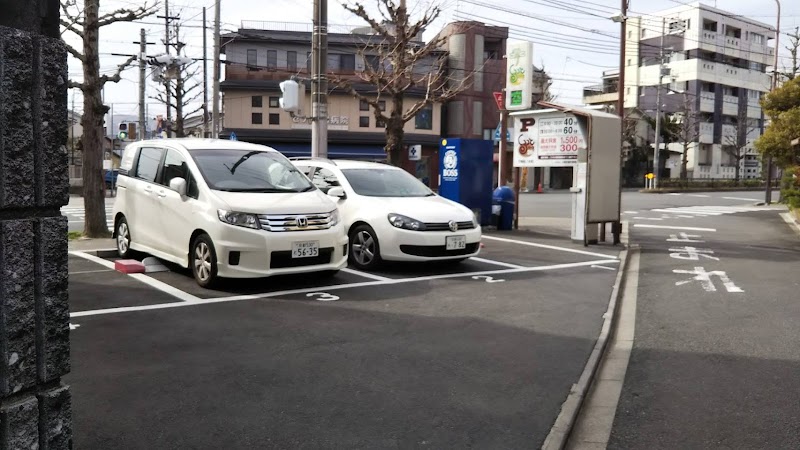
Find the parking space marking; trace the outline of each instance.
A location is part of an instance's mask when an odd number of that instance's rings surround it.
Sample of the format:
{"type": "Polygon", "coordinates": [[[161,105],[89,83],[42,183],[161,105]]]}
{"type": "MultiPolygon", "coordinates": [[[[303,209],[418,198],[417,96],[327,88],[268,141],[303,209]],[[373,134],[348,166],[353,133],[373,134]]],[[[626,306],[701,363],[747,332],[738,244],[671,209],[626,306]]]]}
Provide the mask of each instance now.
{"type": "Polygon", "coordinates": [[[505,269],[475,272],[436,275],[414,278],[396,279],[335,285],[323,287],[315,287],[274,292],[268,293],[204,299],[192,296],[192,300],[170,303],[125,307],[112,308],[71,313],[69,317],[80,317],[162,309],[250,300],[264,299],[285,296],[318,292],[326,293],[330,291],[362,287],[367,287],[408,283],[421,281],[489,275],[494,275],[544,271],[591,266],[591,265],[620,263],[618,259],[611,259],[606,254],[606,259],[583,262],[531,267],[526,267],[515,269],[505,269]]]}
{"type": "Polygon", "coordinates": [[[714,228],[691,227],[687,227],[664,225],[637,224],[634,224],[634,227],[641,228],[647,228],[668,229],[683,230],[696,231],[700,231],[714,232],[718,231],[714,228]]]}
{"type": "Polygon", "coordinates": [[[617,270],[611,267],[604,266],[598,265],[592,265],[591,268],[596,268],[608,270],[617,270]]]}
{"type": "Polygon", "coordinates": [[[353,269],[345,268],[340,270],[343,272],[348,273],[359,276],[379,281],[383,281],[390,280],[390,278],[378,275],[360,271],[353,269]]]}
{"type": "Polygon", "coordinates": [[[80,271],[68,272],[68,275],[87,274],[98,273],[107,272],[111,272],[115,270],[109,269],[100,269],[98,270],[92,270],[80,271]]]}
{"type": "Polygon", "coordinates": [[[479,262],[510,268],[515,269],[521,268],[524,266],[504,262],[498,261],[477,257],[472,257],[469,259],[479,262]]]}
{"type": "Polygon", "coordinates": [[[532,242],[491,236],[484,234],[481,239],[488,239],[503,242],[518,244],[561,251],[586,255],[597,257],[617,259],[617,257],[611,255],[586,251],[563,247],[554,246],[546,244],[541,244],[532,242]]]}
{"type": "MultiPolygon", "coordinates": [[[[146,284],[163,292],[173,296],[185,302],[198,301],[200,298],[183,291],[163,282],[141,273],[139,274],[127,274],[128,276],[146,284]]],[[[96,263],[115,271],[115,266],[114,262],[108,261],[99,257],[80,251],[71,251],[70,254],[87,259],[88,260],[96,263]]]]}

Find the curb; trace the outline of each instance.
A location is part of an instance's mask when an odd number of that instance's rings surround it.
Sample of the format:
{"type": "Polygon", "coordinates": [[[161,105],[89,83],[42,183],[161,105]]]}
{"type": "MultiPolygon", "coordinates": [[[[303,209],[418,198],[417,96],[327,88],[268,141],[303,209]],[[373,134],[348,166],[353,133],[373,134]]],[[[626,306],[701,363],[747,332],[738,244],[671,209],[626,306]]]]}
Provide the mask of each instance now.
{"type": "Polygon", "coordinates": [[[556,420],[542,446],[542,450],[562,450],[566,445],[572,431],[581,408],[602,360],[617,319],[617,306],[621,299],[628,266],[629,252],[639,251],[639,246],[630,246],[620,252],[620,266],[610,298],[607,311],[603,314],[604,320],[599,336],[577,383],[573,385],[567,398],[563,404],[560,412],[556,420]]]}
{"type": "Polygon", "coordinates": [[[800,236],[800,221],[795,220],[790,212],[786,212],[786,213],[779,214],[782,218],[788,225],[792,230],[800,236]]]}

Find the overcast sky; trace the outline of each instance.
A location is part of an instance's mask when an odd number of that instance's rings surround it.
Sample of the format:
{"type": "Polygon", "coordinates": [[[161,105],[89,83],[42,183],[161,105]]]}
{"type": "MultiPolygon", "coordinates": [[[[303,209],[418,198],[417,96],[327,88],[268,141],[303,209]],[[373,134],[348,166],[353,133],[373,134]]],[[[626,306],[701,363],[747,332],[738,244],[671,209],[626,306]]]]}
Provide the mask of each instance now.
{"type": "MultiPolygon", "coordinates": [[[[428,0],[422,1],[406,0],[416,13],[432,3],[443,8],[443,15],[425,36],[433,35],[448,22],[459,20],[473,20],[510,27],[510,39],[534,41],[534,63],[544,66],[554,80],[553,92],[565,103],[581,103],[582,86],[598,83],[603,70],[618,67],[618,47],[619,25],[607,18],[618,13],[619,0],[503,0],[428,0]]],[[[283,23],[311,24],[314,3],[310,0],[221,0],[221,18],[223,33],[240,29],[243,20],[265,21],[264,27],[279,29],[283,23]]],[[[163,53],[164,21],[153,16],[134,23],[119,23],[103,28],[100,34],[101,72],[113,73],[115,67],[127,58],[109,55],[113,53],[132,54],[138,52],[139,29],[143,28],[148,32],[148,41],[159,43],[148,48],[149,56],[163,53]]],[[[170,15],[180,17],[187,44],[187,56],[202,57],[202,2],[188,0],[170,0],[170,15]]],[[[138,68],[125,70],[121,83],[106,83],[105,104],[114,105],[115,114],[138,114],[138,68]]],[[[722,0],[702,2],[771,25],[776,23],[776,0],[722,0]]],[[[342,8],[340,0],[328,0],[330,32],[341,31],[342,27],[364,26],[363,22],[342,8]]],[[[631,0],[630,15],[646,15],[684,3],[674,0],[631,0]]],[[[788,31],[800,25],[800,0],[783,0],[782,6],[781,30],[788,31]]],[[[101,12],[141,4],[134,0],[102,0],[101,12]]],[[[209,58],[212,58],[213,0],[206,0],[207,11],[209,58]]],[[[70,57],[69,76],[78,82],[82,77],[80,64],[70,57]]],[[[164,105],[148,98],[148,116],[164,113],[164,105]]],[[[82,110],[80,91],[74,95],[77,112],[82,110]]],[[[362,0],[367,8],[374,8],[378,0],[362,0]]],[[[148,95],[155,95],[155,85],[149,80],[148,95]]],[[[67,41],[80,48],[72,36],[65,34],[67,41]]],[[[789,40],[783,34],[781,48],[789,40]]],[[[164,15],[163,0],[158,15],[164,15]]],[[[209,80],[212,66],[209,61],[209,80]]]]}

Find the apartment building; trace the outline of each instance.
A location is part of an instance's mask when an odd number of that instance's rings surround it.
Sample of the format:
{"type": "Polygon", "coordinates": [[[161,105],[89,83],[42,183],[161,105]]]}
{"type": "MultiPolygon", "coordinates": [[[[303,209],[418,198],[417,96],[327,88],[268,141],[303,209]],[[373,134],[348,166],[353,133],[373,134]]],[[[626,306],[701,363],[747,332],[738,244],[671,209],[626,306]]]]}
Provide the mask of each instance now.
{"type": "MultiPolygon", "coordinates": [[[[761,178],[761,165],[753,142],[764,130],[764,117],[758,101],[771,87],[770,69],[774,58],[774,49],[767,44],[775,38],[775,29],[769,25],[703,4],[694,3],[679,6],[644,17],[630,17],[627,23],[625,81],[625,109],[635,108],[653,116],[656,109],[657,87],[661,83],[662,112],[682,118],[694,116],[697,129],[697,138],[688,149],[688,177],[693,178],[734,178],[737,153],[744,156],[739,162],[741,178],[761,178]],[[692,114],[685,114],[688,106],[692,114]]],[[[596,105],[617,103],[618,73],[609,72],[601,85],[584,88],[584,102],[596,105]]],[[[671,144],[670,155],[662,169],[662,177],[678,177],[683,144],[671,144]]]]}
{"type": "MultiPolygon", "coordinates": [[[[272,146],[288,156],[305,156],[310,154],[311,123],[306,119],[282,111],[279,106],[280,91],[279,83],[293,76],[310,78],[311,26],[304,24],[244,21],[242,29],[223,36],[223,51],[226,55],[225,78],[221,85],[225,118],[221,135],[225,138],[234,132],[238,139],[272,146]]],[[[424,109],[405,126],[404,144],[422,146],[422,158],[418,161],[403,160],[404,168],[434,187],[438,182],[438,145],[441,137],[490,138],[500,117],[492,95],[504,85],[505,45],[508,34],[508,28],[488,26],[477,22],[455,22],[446,26],[436,37],[443,40],[440,53],[433,57],[447,56],[448,83],[458,85],[467,77],[467,88],[445,105],[433,104],[424,109]]],[[[385,137],[383,125],[377,121],[368,105],[331,83],[328,100],[329,157],[374,160],[385,160],[385,137]]],[[[373,86],[362,81],[359,76],[368,64],[374,67],[383,63],[378,56],[360,51],[374,37],[369,28],[329,30],[328,39],[328,66],[329,78],[341,77],[350,81],[358,92],[370,95],[377,94],[373,86]]],[[[405,91],[407,105],[425,97],[425,87],[418,86],[405,91]]],[[[310,88],[306,88],[306,104],[310,106],[310,88]]],[[[430,70],[422,63],[419,70],[430,70]]]]}

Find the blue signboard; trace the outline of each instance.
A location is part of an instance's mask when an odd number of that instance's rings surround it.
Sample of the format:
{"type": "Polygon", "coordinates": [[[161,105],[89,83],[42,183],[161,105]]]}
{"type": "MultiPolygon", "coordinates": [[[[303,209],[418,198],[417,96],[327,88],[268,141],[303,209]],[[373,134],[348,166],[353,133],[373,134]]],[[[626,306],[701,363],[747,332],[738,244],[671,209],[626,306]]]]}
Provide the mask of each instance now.
{"type": "Polygon", "coordinates": [[[233,141],[237,141],[238,139],[235,133],[233,132],[231,132],[229,138],[229,140],[233,141]]]}
{"type": "Polygon", "coordinates": [[[491,217],[491,210],[493,179],[493,158],[494,148],[491,141],[474,139],[442,139],[439,154],[440,179],[439,194],[443,197],[462,204],[476,213],[480,219],[481,224],[489,224],[491,217]]]}

